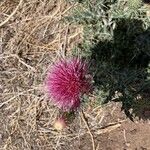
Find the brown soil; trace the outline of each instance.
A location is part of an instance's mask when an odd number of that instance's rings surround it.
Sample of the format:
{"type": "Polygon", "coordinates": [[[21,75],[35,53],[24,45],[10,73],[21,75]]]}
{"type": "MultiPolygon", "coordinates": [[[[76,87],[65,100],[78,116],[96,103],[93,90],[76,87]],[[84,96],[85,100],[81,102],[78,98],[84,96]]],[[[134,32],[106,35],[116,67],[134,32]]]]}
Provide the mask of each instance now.
{"type": "MultiPolygon", "coordinates": [[[[109,104],[103,108],[103,113],[104,117],[102,121],[101,122],[101,127],[93,130],[91,127],[91,131],[93,134],[96,150],[150,150],[150,122],[149,120],[145,121],[138,121],[132,122],[131,120],[127,119],[123,112],[121,112],[120,108],[120,104],[112,103],[109,104]]],[[[86,134],[77,139],[70,142],[69,141],[68,147],[64,146],[61,150],[70,150],[68,149],[77,150],[92,150],[92,146],[91,139],[88,133],[86,133],[86,134]]]]}

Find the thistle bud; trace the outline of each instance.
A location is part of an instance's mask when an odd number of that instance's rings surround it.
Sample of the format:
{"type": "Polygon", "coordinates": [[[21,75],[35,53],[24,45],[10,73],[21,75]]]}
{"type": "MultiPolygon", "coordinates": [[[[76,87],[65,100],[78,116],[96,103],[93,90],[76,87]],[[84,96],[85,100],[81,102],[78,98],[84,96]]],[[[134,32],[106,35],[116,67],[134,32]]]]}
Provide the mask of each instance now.
{"type": "Polygon", "coordinates": [[[54,124],[54,128],[57,130],[61,131],[62,130],[66,127],[66,123],[64,119],[62,118],[60,118],[56,120],[54,124]]]}

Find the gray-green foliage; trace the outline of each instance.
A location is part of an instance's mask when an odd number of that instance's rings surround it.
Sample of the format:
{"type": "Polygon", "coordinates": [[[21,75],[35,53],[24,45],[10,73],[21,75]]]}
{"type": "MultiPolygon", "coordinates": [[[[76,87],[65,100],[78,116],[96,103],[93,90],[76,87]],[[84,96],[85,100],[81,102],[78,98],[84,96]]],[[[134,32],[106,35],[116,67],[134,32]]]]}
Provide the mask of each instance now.
{"type": "Polygon", "coordinates": [[[107,6],[104,5],[104,1],[85,1],[77,7],[73,12],[73,15],[69,17],[68,16],[68,20],[75,23],[82,24],[84,27],[84,35],[83,33],[84,39],[81,48],[84,49],[88,56],[89,55],[91,54],[89,51],[90,47],[94,44],[99,41],[99,39],[107,38],[111,39],[112,35],[112,30],[115,25],[112,20],[112,19],[111,15],[108,14],[106,10],[108,9],[107,6]]]}
{"type": "Polygon", "coordinates": [[[142,0],[128,0],[128,4],[131,9],[135,9],[139,8],[142,4],[142,0]]]}
{"type": "Polygon", "coordinates": [[[73,23],[82,25],[84,30],[83,35],[83,40],[74,50],[74,52],[78,51],[77,55],[78,54],[90,60],[91,64],[90,68],[93,75],[94,80],[95,84],[95,94],[100,103],[106,101],[110,100],[115,97],[115,91],[122,93],[119,99],[122,103],[122,107],[127,115],[131,118],[129,110],[135,106],[136,106],[135,101],[138,94],[142,95],[146,91],[150,91],[150,68],[147,63],[150,63],[150,18],[146,15],[146,11],[147,11],[140,0],[129,1],[119,0],[82,0],[78,5],[72,12],[72,15],[66,18],[68,21],[73,23]]]}
{"type": "MultiPolygon", "coordinates": [[[[73,23],[77,24],[81,24],[84,26],[83,41],[82,45],[79,46],[80,49],[82,49],[82,54],[85,56],[90,56],[91,54],[90,48],[100,40],[113,40],[113,32],[116,26],[116,21],[120,18],[132,18],[137,19],[144,20],[145,27],[149,27],[150,20],[146,17],[145,16],[145,11],[147,10],[141,9],[134,9],[134,10],[130,8],[131,2],[113,0],[82,0],[80,4],[73,11],[71,16],[67,17],[68,20],[73,23]]],[[[133,0],[137,3],[138,0],[133,0]]],[[[132,4],[135,5],[137,4],[132,4]]]]}

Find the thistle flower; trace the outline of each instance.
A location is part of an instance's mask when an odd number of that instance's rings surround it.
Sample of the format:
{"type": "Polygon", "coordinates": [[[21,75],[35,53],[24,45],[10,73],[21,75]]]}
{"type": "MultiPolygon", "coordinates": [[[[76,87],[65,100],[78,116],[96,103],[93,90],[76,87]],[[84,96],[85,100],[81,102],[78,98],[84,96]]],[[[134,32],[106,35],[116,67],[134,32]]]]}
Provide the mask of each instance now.
{"type": "Polygon", "coordinates": [[[81,96],[85,93],[89,93],[91,88],[91,80],[88,76],[87,78],[88,72],[88,67],[86,62],[78,58],[74,58],[72,59],[66,60],[62,60],[53,65],[49,73],[48,74],[46,81],[46,84],[47,90],[52,99],[52,101],[55,105],[64,110],[76,110],[80,105],[80,100],[81,96]]]}

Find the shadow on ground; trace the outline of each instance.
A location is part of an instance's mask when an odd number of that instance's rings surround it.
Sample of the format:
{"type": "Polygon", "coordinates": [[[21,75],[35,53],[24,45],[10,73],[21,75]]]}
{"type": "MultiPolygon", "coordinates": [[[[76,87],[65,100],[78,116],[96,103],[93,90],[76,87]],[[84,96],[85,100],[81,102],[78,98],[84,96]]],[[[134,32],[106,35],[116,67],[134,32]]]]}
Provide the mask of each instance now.
{"type": "Polygon", "coordinates": [[[111,100],[118,102],[121,101],[122,103],[122,109],[129,118],[133,121],[135,116],[137,116],[141,119],[150,119],[150,60],[150,29],[144,30],[143,27],[142,21],[134,19],[133,20],[127,19],[119,19],[116,24],[116,28],[114,31],[114,37],[112,41],[101,41],[91,49],[92,53],[92,71],[94,74],[95,86],[104,92],[108,93],[107,98],[104,102],[105,104],[111,100]]]}
{"type": "Polygon", "coordinates": [[[144,3],[150,4],[150,0],[143,0],[144,3]]]}

